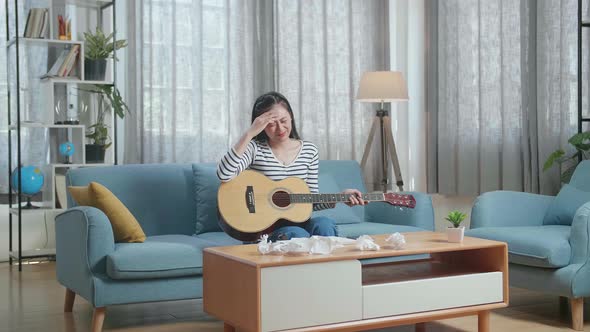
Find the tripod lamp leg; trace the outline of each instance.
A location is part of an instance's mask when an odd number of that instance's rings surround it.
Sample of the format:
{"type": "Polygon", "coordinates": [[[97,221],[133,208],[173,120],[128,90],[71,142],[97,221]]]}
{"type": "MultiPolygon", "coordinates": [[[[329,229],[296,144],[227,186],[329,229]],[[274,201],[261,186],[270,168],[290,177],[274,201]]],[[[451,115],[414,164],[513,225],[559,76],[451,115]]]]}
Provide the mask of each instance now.
{"type": "Polygon", "coordinates": [[[372,143],[374,138],[375,132],[377,129],[379,118],[375,117],[372,125],[369,134],[365,147],[361,163],[361,169],[364,169],[368,158],[372,143]]]}
{"type": "Polygon", "coordinates": [[[387,144],[389,148],[388,151],[391,159],[393,163],[394,173],[396,180],[396,184],[399,190],[403,192],[403,185],[404,185],[403,181],[400,167],[396,148],[391,129],[391,121],[389,116],[385,116],[383,120],[384,120],[385,135],[386,136],[387,144]]]}

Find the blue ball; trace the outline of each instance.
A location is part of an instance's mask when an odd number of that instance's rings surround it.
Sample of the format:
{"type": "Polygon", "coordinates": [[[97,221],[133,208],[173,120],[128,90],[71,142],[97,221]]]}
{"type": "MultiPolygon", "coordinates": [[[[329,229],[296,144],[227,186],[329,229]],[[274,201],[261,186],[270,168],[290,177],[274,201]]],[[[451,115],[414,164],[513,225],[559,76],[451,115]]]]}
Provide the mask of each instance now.
{"type": "Polygon", "coordinates": [[[66,157],[69,157],[73,155],[75,151],[75,149],[74,145],[70,142],[65,142],[59,145],[59,154],[66,157]]]}
{"type": "MultiPolygon", "coordinates": [[[[44,176],[42,172],[38,167],[32,166],[24,166],[20,168],[22,173],[22,188],[21,192],[25,195],[34,195],[41,191],[44,183],[44,176]]],[[[11,177],[12,187],[15,192],[18,192],[18,180],[19,173],[18,168],[15,168],[12,173],[11,177]]]]}

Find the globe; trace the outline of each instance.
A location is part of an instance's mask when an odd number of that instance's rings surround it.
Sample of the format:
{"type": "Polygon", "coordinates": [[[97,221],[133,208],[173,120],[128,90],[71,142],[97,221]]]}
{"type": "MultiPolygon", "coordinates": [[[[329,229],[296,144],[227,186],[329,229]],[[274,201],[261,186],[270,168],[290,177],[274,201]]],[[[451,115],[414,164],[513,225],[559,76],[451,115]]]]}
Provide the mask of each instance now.
{"type": "MultiPolygon", "coordinates": [[[[22,166],[20,168],[22,176],[22,189],[21,191],[23,195],[31,196],[36,194],[41,191],[44,183],[44,176],[42,172],[38,167],[34,166],[22,166]]],[[[15,168],[12,173],[11,178],[12,187],[15,192],[18,192],[19,170],[18,168],[15,168]]]]}
{"type": "Polygon", "coordinates": [[[74,145],[70,142],[65,142],[59,145],[59,154],[66,157],[69,157],[73,155],[75,151],[75,149],[74,145]]]}

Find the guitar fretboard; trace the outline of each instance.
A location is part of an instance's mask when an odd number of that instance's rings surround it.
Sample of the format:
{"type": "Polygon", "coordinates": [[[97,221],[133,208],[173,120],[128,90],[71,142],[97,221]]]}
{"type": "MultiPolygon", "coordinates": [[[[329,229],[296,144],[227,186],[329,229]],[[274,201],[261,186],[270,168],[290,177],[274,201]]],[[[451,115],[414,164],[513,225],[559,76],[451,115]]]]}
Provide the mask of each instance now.
{"type": "MultiPolygon", "coordinates": [[[[343,194],[339,193],[337,194],[289,194],[291,204],[292,203],[332,203],[345,202],[349,200],[350,194],[343,194]]],[[[380,193],[374,194],[362,194],[362,199],[366,201],[384,201],[384,194],[380,193]]]]}

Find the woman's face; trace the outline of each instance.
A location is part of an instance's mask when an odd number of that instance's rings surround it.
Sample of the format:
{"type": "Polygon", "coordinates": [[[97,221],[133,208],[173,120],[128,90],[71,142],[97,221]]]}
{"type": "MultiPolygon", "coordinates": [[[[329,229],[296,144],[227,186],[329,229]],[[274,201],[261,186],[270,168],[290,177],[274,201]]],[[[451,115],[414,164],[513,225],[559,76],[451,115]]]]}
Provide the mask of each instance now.
{"type": "Polygon", "coordinates": [[[274,104],[266,113],[273,112],[276,117],[276,120],[268,124],[265,129],[265,134],[269,137],[269,141],[276,142],[283,142],[288,140],[291,132],[291,117],[287,109],[281,104],[274,104]]]}

